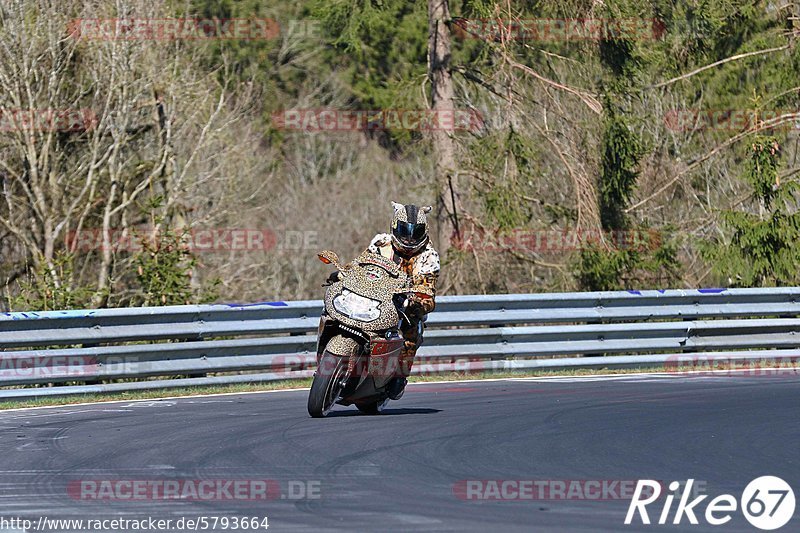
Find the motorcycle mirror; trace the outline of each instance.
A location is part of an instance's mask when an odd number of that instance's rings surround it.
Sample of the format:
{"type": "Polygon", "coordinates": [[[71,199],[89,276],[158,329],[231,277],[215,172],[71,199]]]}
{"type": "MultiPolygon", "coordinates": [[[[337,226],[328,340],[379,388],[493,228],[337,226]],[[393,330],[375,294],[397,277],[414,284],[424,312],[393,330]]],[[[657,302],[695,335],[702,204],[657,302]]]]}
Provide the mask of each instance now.
{"type": "Polygon", "coordinates": [[[326,264],[333,264],[338,267],[339,260],[338,255],[334,252],[329,250],[325,250],[317,254],[320,261],[326,264]]]}

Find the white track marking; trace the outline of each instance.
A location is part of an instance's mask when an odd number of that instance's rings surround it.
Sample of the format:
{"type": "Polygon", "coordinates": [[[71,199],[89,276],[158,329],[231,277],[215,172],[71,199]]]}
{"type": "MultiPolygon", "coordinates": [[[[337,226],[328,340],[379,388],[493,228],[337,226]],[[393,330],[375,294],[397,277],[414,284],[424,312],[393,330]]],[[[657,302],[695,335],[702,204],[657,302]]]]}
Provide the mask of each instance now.
{"type": "Polygon", "coordinates": [[[262,391],[245,391],[239,392],[215,393],[180,396],[166,396],[154,399],[152,398],[137,400],[126,399],[122,400],[107,400],[92,402],[84,402],[59,405],[23,407],[0,410],[0,415],[11,412],[65,408],[92,406],[102,406],[112,404],[146,402],[157,402],[171,400],[178,400],[202,398],[208,398],[228,396],[236,396],[272,393],[287,392],[308,391],[308,388],[293,388],[291,389],[281,389],[262,391]]]}
{"type": "Polygon", "coordinates": [[[797,370],[778,367],[766,367],[755,369],[749,368],[733,369],[684,371],[666,372],[662,371],[620,374],[595,374],[579,376],[537,376],[513,378],[506,378],[507,380],[533,382],[546,381],[569,382],[619,381],[639,382],[648,381],[653,381],[653,378],[659,379],[700,378],[716,378],[730,374],[745,374],[750,373],[755,375],[749,377],[769,377],[769,373],[775,371],[785,375],[790,370],[799,378],[800,374],[797,370]]]}

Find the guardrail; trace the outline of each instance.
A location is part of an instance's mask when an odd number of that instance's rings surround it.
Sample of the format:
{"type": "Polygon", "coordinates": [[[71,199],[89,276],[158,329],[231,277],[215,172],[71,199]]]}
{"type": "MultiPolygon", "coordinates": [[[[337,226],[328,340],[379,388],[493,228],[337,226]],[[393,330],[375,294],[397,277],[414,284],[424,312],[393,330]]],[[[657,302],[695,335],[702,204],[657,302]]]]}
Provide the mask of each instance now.
{"type": "MultiPolygon", "coordinates": [[[[693,356],[721,358],[733,362],[752,360],[800,360],[800,287],[760,289],[719,289],[457,296],[437,297],[437,309],[428,318],[424,345],[420,348],[414,370],[417,374],[462,371],[660,366],[691,361],[693,356]]],[[[316,327],[323,303],[311,301],[13,313],[0,314],[0,399],[279,380],[311,376],[315,362],[316,327]]]]}

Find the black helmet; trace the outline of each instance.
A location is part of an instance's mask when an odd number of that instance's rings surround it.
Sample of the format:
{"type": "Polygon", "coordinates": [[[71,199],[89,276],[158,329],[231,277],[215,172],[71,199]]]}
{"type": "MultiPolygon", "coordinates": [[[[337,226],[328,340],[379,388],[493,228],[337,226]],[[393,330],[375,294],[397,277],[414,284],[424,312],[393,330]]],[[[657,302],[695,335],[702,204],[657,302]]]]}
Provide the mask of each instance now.
{"type": "Polygon", "coordinates": [[[426,214],[431,211],[431,206],[425,206],[420,208],[412,204],[408,205],[392,202],[394,212],[392,222],[392,242],[395,249],[405,255],[413,254],[425,247],[429,240],[426,214]]]}

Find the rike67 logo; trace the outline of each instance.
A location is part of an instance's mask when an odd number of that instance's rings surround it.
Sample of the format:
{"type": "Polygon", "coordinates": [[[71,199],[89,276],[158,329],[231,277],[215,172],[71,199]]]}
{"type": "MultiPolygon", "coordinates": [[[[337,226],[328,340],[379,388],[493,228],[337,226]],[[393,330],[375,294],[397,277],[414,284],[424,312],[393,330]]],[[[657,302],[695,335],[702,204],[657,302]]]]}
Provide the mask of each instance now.
{"type": "MultiPolygon", "coordinates": [[[[680,525],[685,517],[690,524],[698,525],[698,514],[709,524],[715,526],[726,524],[732,519],[733,514],[740,510],[750,524],[761,530],[775,530],[787,524],[794,514],[795,508],[795,495],[790,485],[780,478],[773,476],[762,476],[751,481],[745,488],[739,500],[730,494],[722,494],[708,501],[704,512],[701,513],[701,504],[709,495],[700,495],[691,500],[693,479],[687,481],[683,490],[678,492],[682,484],[677,481],[671,482],[668,486],[669,491],[663,501],[663,506],[656,522],[661,525],[667,524],[672,512],[672,505],[677,496],[679,501],[674,513],[671,524],[680,525]]],[[[652,524],[647,506],[659,500],[662,494],[662,483],[654,480],[638,480],[624,523],[630,525],[637,513],[642,524],[652,524]]]]}

